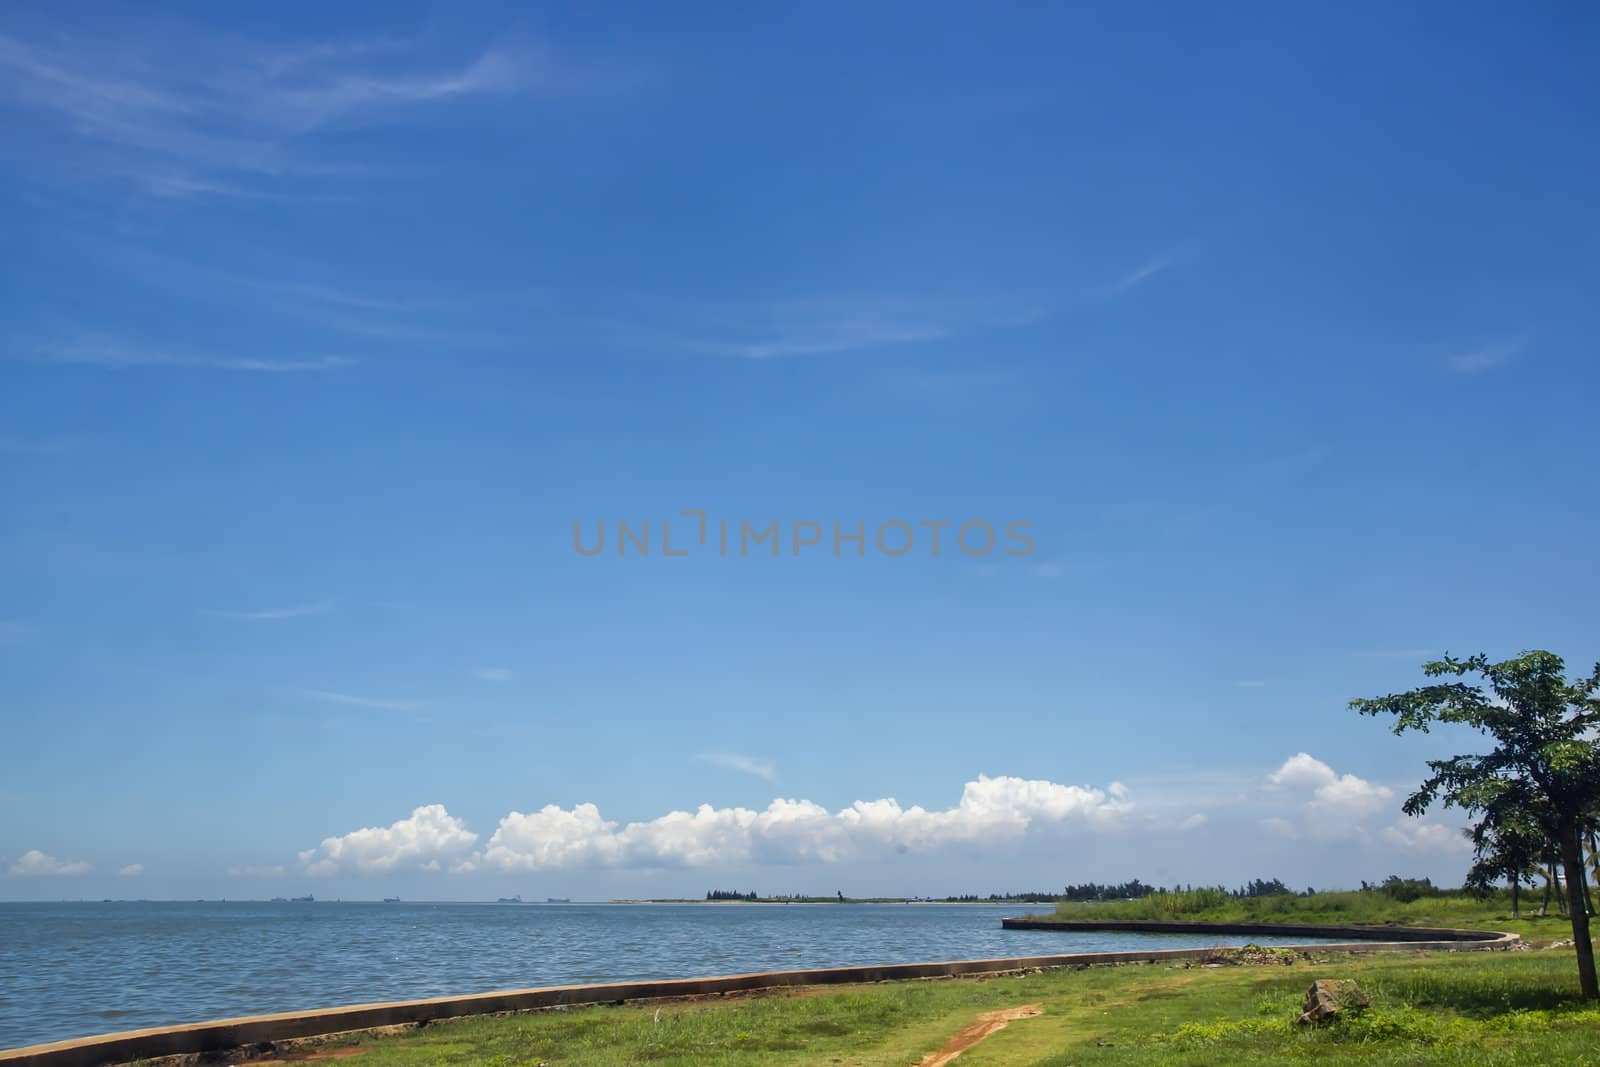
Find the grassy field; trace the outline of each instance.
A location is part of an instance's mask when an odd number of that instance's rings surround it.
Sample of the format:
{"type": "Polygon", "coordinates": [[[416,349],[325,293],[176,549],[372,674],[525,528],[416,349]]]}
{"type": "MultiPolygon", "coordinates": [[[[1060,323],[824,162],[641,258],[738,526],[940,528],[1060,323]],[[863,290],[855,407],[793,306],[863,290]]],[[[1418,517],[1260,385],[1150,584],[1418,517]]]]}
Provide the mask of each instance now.
{"type": "MultiPolygon", "coordinates": [[[[1231,898],[1217,890],[1165,891],[1135,900],[1086,903],[1060,902],[1053,912],[1056,917],[1083,919],[1120,919],[1385,924],[1495,930],[1517,933],[1533,942],[1571,938],[1570,922],[1557,912],[1553,901],[1548,916],[1537,918],[1538,894],[1524,894],[1519,919],[1512,918],[1508,893],[1481,900],[1460,892],[1427,897],[1402,903],[1376,892],[1324,892],[1305,896],[1289,894],[1245,899],[1231,898]]],[[[1053,913],[1041,913],[1037,917],[1048,918],[1053,913]]]]}
{"type": "Polygon", "coordinates": [[[921,1064],[990,1012],[1036,1007],[1038,1015],[1018,1019],[963,1051],[960,1067],[1315,1063],[1320,1067],[1405,1063],[1423,1065],[1600,1064],[1600,1011],[1576,1000],[1575,964],[1570,948],[1539,951],[1341,956],[1255,966],[1131,965],[998,978],[887,983],[670,1004],[591,1008],[441,1023],[401,1035],[348,1040],[319,1052],[349,1055],[363,1067],[417,1067],[449,1064],[596,1067],[649,1064],[665,1067],[746,1067],[825,1064],[873,1067],[921,1064]],[[1307,988],[1314,978],[1355,978],[1373,999],[1370,1009],[1322,1029],[1306,1030],[1293,1025],[1307,988]]]}

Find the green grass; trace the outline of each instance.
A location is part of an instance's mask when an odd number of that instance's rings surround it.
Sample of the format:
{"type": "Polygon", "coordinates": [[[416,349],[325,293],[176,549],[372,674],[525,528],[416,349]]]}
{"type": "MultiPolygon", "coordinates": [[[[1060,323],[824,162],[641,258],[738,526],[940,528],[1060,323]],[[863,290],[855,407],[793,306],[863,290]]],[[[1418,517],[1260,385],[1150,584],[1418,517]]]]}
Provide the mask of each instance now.
{"type": "Polygon", "coordinates": [[[1517,933],[1531,940],[1553,940],[1571,937],[1569,919],[1557,913],[1553,902],[1548,917],[1535,917],[1539,896],[1525,893],[1519,919],[1512,919],[1508,893],[1482,900],[1456,892],[1400,903],[1378,892],[1350,891],[1235,899],[1216,889],[1163,891],[1140,899],[1109,902],[1061,902],[1055,907],[1055,917],[1082,919],[1126,919],[1381,924],[1497,930],[1517,933]]]}
{"type": "Polygon", "coordinates": [[[1429,1065],[1600,1064],[1600,1010],[1577,1000],[1574,957],[1569,949],[1511,953],[1384,954],[1367,957],[1336,956],[1284,965],[1208,968],[1196,965],[1141,965],[1052,972],[1017,977],[887,983],[671,1004],[598,1007],[440,1023],[398,1036],[355,1038],[357,1067],[488,1064],[503,1067],[618,1067],[635,1064],[688,1067],[824,1064],[859,1067],[915,1064],[985,1012],[1039,1003],[1043,1015],[1017,1021],[962,1054],[959,1067],[1065,1067],[1069,1065],[1312,1064],[1322,1067],[1403,1063],[1429,1065]],[[1354,978],[1372,996],[1370,1009],[1324,1029],[1307,1031],[1293,1025],[1306,990],[1314,978],[1354,978]]]}

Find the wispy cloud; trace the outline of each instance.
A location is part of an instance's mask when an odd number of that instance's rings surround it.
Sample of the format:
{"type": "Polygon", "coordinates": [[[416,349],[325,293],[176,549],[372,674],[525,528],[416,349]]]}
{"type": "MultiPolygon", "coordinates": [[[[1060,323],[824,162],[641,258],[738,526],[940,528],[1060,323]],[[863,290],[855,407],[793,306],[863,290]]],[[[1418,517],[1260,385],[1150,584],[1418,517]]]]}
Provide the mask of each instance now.
{"type": "MultiPolygon", "coordinates": [[[[527,343],[527,325],[531,324],[528,293],[464,289],[432,280],[409,282],[375,280],[354,288],[347,279],[330,279],[325,264],[293,256],[226,264],[182,255],[94,233],[76,232],[67,239],[89,261],[114,271],[138,287],[180,297],[186,303],[206,303],[280,320],[290,319],[343,339],[334,349],[374,342],[461,346],[507,350],[527,343]],[[485,320],[508,322],[504,329],[484,327],[485,320]]],[[[115,352],[134,346],[116,343],[115,337],[81,333],[69,334],[75,349],[103,348],[115,352]]],[[[341,355],[319,361],[343,365],[354,361],[341,355]]],[[[547,317],[554,313],[541,305],[539,309],[547,317]]]]}
{"type": "Polygon", "coordinates": [[[0,34],[0,98],[7,98],[56,123],[63,133],[83,145],[86,157],[159,196],[256,193],[264,183],[287,176],[325,176],[334,169],[296,143],[320,130],[369,126],[396,121],[419,108],[471,97],[514,93],[551,81],[555,72],[543,57],[529,50],[494,47],[450,62],[420,59],[414,46],[391,40],[266,44],[184,30],[116,37],[0,34]]]}
{"type": "Polygon", "coordinates": [[[320,702],[382,710],[401,711],[419,710],[423,706],[420,702],[368,697],[324,690],[299,690],[300,695],[320,702]]]}
{"type": "Polygon", "coordinates": [[[884,296],[854,296],[724,304],[686,310],[681,346],[693,351],[752,360],[769,360],[840,353],[938,341],[970,327],[984,317],[958,302],[884,296]]]}
{"type": "Polygon", "coordinates": [[[122,877],[140,877],[144,872],[144,866],[140,863],[131,863],[118,870],[118,875],[122,877]]]}
{"type": "MultiPolygon", "coordinates": [[[[671,331],[662,331],[655,339],[696,351],[753,360],[772,360],[925,344],[984,331],[1022,327],[1047,320],[1077,305],[1106,301],[1129,293],[1182,261],[1182,250],[1175,248],[1158,253],[1108,284],[1074,296],[1035,293],[868,295],[757,301],[702,307],[681,315],[671,331]]],[[[931,375],[921,382],[931,389],[947,387],[949,383],[931,375]]]]}
{"type": "Polygon", "coordinates": [[[698,755],[697,759],[725,769],[761,778],[770,782],[775,782],[777,778],[776,761],[730,753],[707,753],[698,755]]]}
{"type": "Polygon", "coordinates": [[[232,353],[199,352],[173,348],[140,347],[112,338],[94,337],[59,343],[20,347],[20,354],[47,363],[120,369],[157,367],[267,373],[286,373],[327,371],[349,366],[355,361],[345,357],[329,356],[289,359],[232,353]]]}
{"type": "Polygon", "coordinates": [[[1448,357],[1447,364],[1454,373],[1468,376],[1481,374],[1508,364],[1519,356],[1526,347],[1526,339],[1507,342],[1485,346],[1457,353],[1448,357]]]}
{"type": "Polygon", "coordinates": [[[252,621],[276,621],[323,614],[333,610],[333,604],[329,602],[317,602],[286,607],[244,611],[205,609],[201,613],[215,617],[252,621]]]}
{"type": "Polygon", "coordinates": [[[1091,297],[1100,300],[1111,300],[1126,294],[1142,286],[1179,263],[1182,257],[1182,250],[1175,247],[1158,252],[1112,282],[1091,292],[1091,297]]]}

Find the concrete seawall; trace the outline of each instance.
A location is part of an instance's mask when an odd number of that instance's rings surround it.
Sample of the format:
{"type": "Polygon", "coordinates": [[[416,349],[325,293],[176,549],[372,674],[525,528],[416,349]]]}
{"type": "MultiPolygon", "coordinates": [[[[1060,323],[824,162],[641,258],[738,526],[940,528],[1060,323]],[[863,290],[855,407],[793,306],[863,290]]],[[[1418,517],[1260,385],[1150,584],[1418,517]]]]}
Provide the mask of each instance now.
{"type": "Polygon", "coordinates": [[[1146,920],[1074,920],[1047,918],[1005,918],[1001,920],[1003,928],[1017,930],[1056,930],[1066,932],[1108,932],[1198,934],[1228,934],[1250,936],[1344,938],[1356,941],[1427,943],[1439,943],[1446,948],[1458,949],[1470,947],[1464,943],[1494,941],[1513,936],[1494,932],[1397,926],[1292,924],[1288,923],[1217,923],[1193,921],[1146,920]]]}
{"type": "MultiPolygon", "coordinates": [[[[1085,966],[1203,959],[1213,948],[1185,948],[1066,954],[983,960],[879,965],[768,972],[686,979],[541,987],[462,996],[379,1003],[247,1017],[110,1034],[0,1051],[2,1067],[92,1067],[163,1056],[221,1052],[271,1042],[476,1015],[779,988],[977,975],[1085,966]]],[[[1320,952],[1344,952],[1505,949],[1518,941],[1517,935],[1474,931],[1380,927],[1267,924],[1232,924],[1004,919],[1006,929],[1195,933],[1353,938],[1352,942],[1299,946],[1320,952]]]]}

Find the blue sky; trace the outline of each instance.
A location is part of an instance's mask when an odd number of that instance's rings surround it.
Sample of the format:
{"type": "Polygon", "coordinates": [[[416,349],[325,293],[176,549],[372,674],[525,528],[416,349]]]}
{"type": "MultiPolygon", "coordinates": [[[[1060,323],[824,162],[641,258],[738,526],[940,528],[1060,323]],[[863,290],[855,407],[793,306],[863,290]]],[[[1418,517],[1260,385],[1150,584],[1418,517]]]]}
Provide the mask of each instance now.
{"type": "Polygon", "coordinates": [[[1344,702],[1413,684],[1432,655],[1548,647],[1580,670],[1596,657],[1593,387],[1597,384],[1596,13],[1583,5],[1366,5],[1338,13],[1258,5],[808,7],[785,13],[740,7],[283,5],[254,17],[198,5],[120,10],[16,3],[0,20],[0,607],[0,899],[76,896],[643,896],[736,885],[769,891],[980,892],[1122,878],[1349,884],[1399,871],[1457,881],[1467,861],[1448,819],[1402,820],[1397,806],[1426,759],[1469,743],[1445,733],[1397,740],[1344,702]],[[684,508],[735,524],[781,522],[781,555],[580,556],[572,529],[671,521],[676,545],[694,527],[684,508]],[[930,521],[989,522],[1002,535],[989,555],[929,550],[930,521]],[[886,521],[911,527],[913,550],[891,559],[870,542],[886,521]],[[832,523],[868,530],[865,556],[831,551],[832,523]],[[791,552],[794,521],[821,523],[822,547],[791,552]],[[1005,555],[1009,522],[1029,522],[1030,555],[1005,555]]]}

